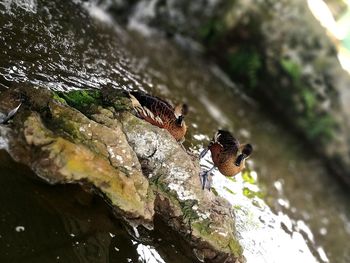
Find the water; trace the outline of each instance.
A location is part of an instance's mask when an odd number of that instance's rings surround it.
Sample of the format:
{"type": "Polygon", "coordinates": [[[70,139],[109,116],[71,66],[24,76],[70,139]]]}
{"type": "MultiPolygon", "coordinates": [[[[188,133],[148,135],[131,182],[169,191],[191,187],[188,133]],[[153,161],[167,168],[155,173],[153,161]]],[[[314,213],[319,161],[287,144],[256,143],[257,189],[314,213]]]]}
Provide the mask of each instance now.
{"type": "Polygon", "coordinates": [[[37,85],[49,87],[58,90],[64,90],[76,88],[97,88],[108,83],[118,87],[140,87],[139,75],[135,75],[129,68],[130,63],[128,54],[120,48],[122,34],[116,35],[117,26],[100,33],[99,30],[103,28],[97,26],[91,18],[88,11],[93,15],[106,20],[108,16],[101,17],[99,8],[92,8],[77,1],[60,2],[56,1],[2,1],[0,4],[1,42],[5,43],[0,52],[0,73],[5,80],[10,81],[30,82],[37,85]],[[20,3],[29,2],[34,5],[30,11],[24,11],[20,3]]]}
{"type": "MultiPolygon", "coordinates": [[[[349,195],[324,168],[321,161],[313,156],[303,142],[290,135],[288,131],[263,114],[264,110],[240,92],[215,65],[211,65],[189,52],[181,51],[174,44],[155,36],[147,38],[135,32],[127,32],[112,19],[101,6],[79,1],[8,1],[0,1],[0,38],[3,44],[0,50],[0,84],[5,87],[10,87],[12,82],[27,82],[57,90],[68,90],[80,88],[98,88],[110,82],[116,88],[131,89],[142,89],[166,98],[174,102],[187,102],[190,106],[190,113],[187,119],[190,127],[185,145],[195,151],[200,151],[218,127],[230,129],[243,142],[251,142],[256,149],[248,165],[250,172],[229,181],[216,172],[213,178],[213,185],[220,195],[226,196],[236,208],[237,218],[236,227],[240,230],[242,241],[246,246],[245,254],[250,262],[350,262],[350,222],[349,195]]],[[[132,232],[128,233],[118,220],[113,218],[108,208],[101,200],[70,186],[48,186],[34,179],[28,170],[15,164],[2,152],[0,158],[0,180],[5,189],[1,191],[0,258],[1,262],[137,262],[191,262],[178,252],[181,245],[156,233],[141,233],[142,240],[137,239],[132,232]]],[[[210,166],[209,155],[202,163],[203,167],[210,166]]],[[[4,148],[7,143],[0,140],[4,148]]]]}
{"type": "Polygon", "coordinates": [[[144,234],[142,241],[134,236],[130,228],[128,232],[123,224],[114,218],[108,206],[98,197],[83,191],[77,186],[50,186],[38,180],[28,168],[14,163],[4,151],[0,151],[1,184],[5,186],[0,193],[1,204],[0,209],[0,262],[126,262],[150,262],[154,263],[167,262],[174,262],[174,255],[182,262],[191,263],[180,254],[173,243],[162,239],[158,233],[144,234]],[[172,255],[167,255],[170,250],[172,255]]]}
{"type": "MultiPolygon", "coordinates": [[[[191,62],[183,60],[189,54],[181,55],[168,45],[164,47],[159,40],[156,45],[151,43],[148,48],[144,47],[138,54],[136,48],[133,53],[143,57],[153,55],[144,68],[160,86],[150,89],[156,94],[176,100],[185,101],[191,105],[189,120],[191,127],[188,137],[192,138],[186,145],[200,151],[218,127],[232,130],[242,142],[251,142],[255,147],[254,155],[248,164],[251,171],[250,175],[257,178],[252,184],[238,175],[234,184],[216,172],[214,178],[214,186],[220,194],[228,198],[240,214],[237,226],[244,234],[243,241],[247,246],[245,253],[250,262],[301,262],[349,262],[349,247],[344,245],[349,237],[349,196],[346,192],[328,172],[303,143],[289,134],[287,130],[276,125],[262,113],[263,109],[242,95],[234,84],[229,82],[214,65],[204,66],[202,61],[191,62]],[[270,235],[261,233],[266,225],[271,228],[270,235]],[[257,192],[257,197],[249,199],[250,192],[257,192]],[[167,63],[163,63],[164,59],[161,50],[167,54],[167,63]],[[260,218],[260,223],[251,219],[260,218]],[[264,203],[258,196],[263,196],[264,203]],[[161,74],[165,71],[166,75],[161,74]]],[[[202,165],[210,168],[209,155],[202,165]]]]}

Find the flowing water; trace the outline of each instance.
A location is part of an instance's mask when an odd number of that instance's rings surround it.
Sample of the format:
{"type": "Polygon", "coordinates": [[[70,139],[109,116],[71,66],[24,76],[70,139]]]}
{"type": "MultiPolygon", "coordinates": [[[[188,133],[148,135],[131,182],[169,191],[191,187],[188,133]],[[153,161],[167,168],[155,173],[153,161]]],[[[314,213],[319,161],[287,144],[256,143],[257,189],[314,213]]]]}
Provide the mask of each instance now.
{"type": "MultiPolygon", "coordinates": [[[[230,129],[242,142],[249,141],[254,145],[256,151],[248,163],[248,171],[230,180],[215,172],[213,178],[213,188],[221,195],[227,198],[235,208],[237,220],[236,225],[249,262],[350,262],[350,222],[349,195],[302,142],[265,115],[263,109],[242,94],[239,90],[216,66],[204,61],[189,51],[180,50],[175,44],[154,35],[147,38],[135,32],[128,32],[116,23],[103,8],[85,1],[0,0],[0,86],[10,89],[13,82],[30,82],[43,88],[62,90],[85,88],[98,88],[110,82],[115,88],[146,90],[175,102],[186,102],[191,106],[187,121],[190,127],[185,146],[196,152],[202,149],[218,127],[230,129]]],[[[180,253],[177,242],[166,239],[164,234],[151,232],[142,234],[140,239],[113,217],[102,200],[85,193],[73,186],[49,186],[35,179],[34,175],[24,167],[14,163],[5,152],[0,151],[0,180],[2,188],[0,195],[0,262],[191,262],[180,253]]],[[[210,159],[208,155],[202,162],[203,169],[210,166],[210,159]]],[[[0,144],[4,147],[6,143],[0,140],[0,144]]]]}

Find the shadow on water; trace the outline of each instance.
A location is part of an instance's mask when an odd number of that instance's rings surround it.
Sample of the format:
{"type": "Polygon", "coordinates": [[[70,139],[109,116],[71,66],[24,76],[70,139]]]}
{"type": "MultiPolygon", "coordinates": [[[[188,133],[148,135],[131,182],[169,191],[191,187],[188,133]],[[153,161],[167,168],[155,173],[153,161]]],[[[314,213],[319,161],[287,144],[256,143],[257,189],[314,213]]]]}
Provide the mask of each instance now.
{"type": "MultiPolygon", "coordinates": [[[[290,136],[286,130],[276,125],[262,113],[263,109],[241,94],[238,89],[217,67],[197,58],[190,53],[184,53],[168,41],[154,37],[145,38],[134,32],[127,32],[116,24],[101,8],[82,1],[0,1],[0,41],[5,44],[0,48],[0,84],[10,87],[12,82],[28,82],[53,89],[66,90],[81,88],[98,88],[110,82],[116,88],[131,89],[142,89],[176,102],[186,102],[191,106],[187,122],[190,127],[185,146],[197,152],[207,143],[218,127],[230,129],[243,142],[250,142],[256,147],[252,158],[248,163],[248,171],[231,180],[225,178],[216,172],[213,178],[213,185],[218,194],[225,196],[235,208],[237,220],[236,226],[241,234],[241,241],[246,247],[245,254],[249,262],[330,262],[349,262],[350,214],[349,204],[350,198],[334,181],[321,162],[312,156],[303,142],[290,136]]],[[[50,262],[55,261],[72,262],[192,262],[184,256],[180,255],[169,240],[163,240],[155,233],[150,233],[150,242],[137,242],[112,215],[102,200],[85,193],[74,186],[49,186],[28,177],[31,172],[12,161],[1,151],[0,178],[3,189],[0,194],[2,202],[0,216],[0,261],[50,262]]],[[[209,156],[202,162],[203,168],[210,165],[209,156]]]]}
{"type": "Polygon", "coordinates": [[[14,162],[6,152],[0,150],[0,182],[3,187],[0,196],[1,203],[0,212],[0,262],[7,262],[137,262],[164,262],[163,258],[168,262],[191,262],[178,252],[175,246],[159,233],[144,233],[143,242],[131,236],[124,225],[113,217],[110,209],[103,200],[95,195],[82,191],[81,187],[72,185],[51,186],[38,180],[33,172],[26,167],[14,162]]]}

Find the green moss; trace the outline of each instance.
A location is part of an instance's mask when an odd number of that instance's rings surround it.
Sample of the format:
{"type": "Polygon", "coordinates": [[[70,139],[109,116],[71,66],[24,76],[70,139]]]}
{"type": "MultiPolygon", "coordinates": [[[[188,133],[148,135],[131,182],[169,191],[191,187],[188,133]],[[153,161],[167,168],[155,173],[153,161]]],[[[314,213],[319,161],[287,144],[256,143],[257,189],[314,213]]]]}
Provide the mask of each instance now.
{"type": "Polygon", "coordinates": [[[304,132],[309,140],[313,142],[322,143],[327,143],[333,138],[336,125],[335,120],[331,117],[329,113],[320,111],[318,108],[317,98],[314,92],[308,88],[303,86],[299,86],[299,93],[302,99],[304,109],[297,119],[297,123],[304,132]]]}
{"type": "MultiPolygon", "coordinates": [[[[322,143],[328,143],[334,136],[334,131],[336,127],[335,121],[332,118],[329,113],[323,112],[318,107],[318,100],[315,93],[312,89],[306,86],[302,82],[302,74],[300,65],[288,59],[282,59],[281,62],[282,67],[292,80],[293,90],[297,97],[299,97],[303,105],[303,109],[299,111],[295,106],[289,111],[289,115],[294,117],[293,119],[297,125],[311,142],[322,143]]],[[[284,98],[285,102],[293,106],[296,103],[290,98],[292,98],[291,94],[286,92],[286,96],[284,98]]]]}
{"type": "Polygon", "coordinates": [[[199,202],[196,200],[186,200],[184,201],[178,200],[177,194],[173,191],[161,180],[161,176],[153,176],[149,181],[152,186],[156,188],[156,190],[162,192],[162,195],[163,194],[168,197],[171,202],[175,205],[180,207],[184,220],[185,221],[190,222],[194,220],[197,220],[199,217],[197,213],[193,208],[193,206],[197,204],[199,202]]]}
{"type": "Polygon", "coordinates": [[[210,189],[213,193],[215,196],[219,196],[218,192],[217,191],[214,187],[210,187],[212,188],[210,189]]]}
{"type": "Polygon", "coordinates": [[[53,92],[53,99],[61,103],[62,104],[67,104],[67,102],[55,92],[53,92]]]}
{"type": "Polygon", "coordinates": [[[296,63],[289,59],[282,59],[281,61],[281,65],[284,70],[290,75],[295,85],[300,80],[301,76],[301,70],[300,66],[296,63]]]}
{"type": "Polygon", "coordinates": [[[81,141],[84,139],[81,135],[81,132],[79,131],[80,125],[67,119],[65,116],[58,118],[55,119],[55,124],[58,128],[62,130],[68,135],[72,138],[81,141]]]}
{"type": "Polygon", "coordinates": [[[312,93],[309,89],[305,88],[303,88],[301,92],[301,95],[304,101],[307,113],[308,114],[315,109],[316,103],[317,101],[314,93],[312,93]]]}
{"type": "Polygon", "coordinates": [[[227,177],[227,179],[233,182],[237,182],[237,180],[235,176],[231,176],[233,177],[227,177]]]}
{"type": "Polygon", "coordinates": [[[205,236],[209,236],[212,232],[210,228],[211,221],[209,219],[205,219],[205,220],[198,221],[192,224],[192,227],[197,230],[200,234],[205,236]]]}
{"type": "Polygon", "coordinates": [[[222,249],[222,248],[226,247],[234,256],[239,257],[242,255],[243,251],[242,247],[239,243],[239,241],[229,237],[226,239],[221,236],[221,235],[216,233],[212,231],[210,227],[211,223],[210,219],[206,219],[204,220],[198,221],[192,224],[192,228],[199,232],[201,236],[205,239],[210,240],[212,244],[214,244],[222,249]]]}
{"type": "Polygon", "coordinates": [[[227,28],[224,22],[220,19],[212,19],[207,23],[202,26],[199,30],[199,38],[203,40],[206,44],[211,45],[221,37],[227,30],[227,28]]]}
{"type": "Polygon", "coordinates": [[[149,177],[149,181],[150,185],[154,191],[160,193],[167,198],[168,198],[171,204],[176,207],[180,207],[181,209],[181,205],[175,193],[173,193],[169,187],[161,180],[161,176],[154,176],[150,178],[149,177]]]}
{"type": "Polygon", "coordinates": [[[78,109],[83,109],[93,104],[98,105],[102,104],[102,95],[100,91],[96,90],[75,90],[65,93],[66,92],[61,92],[57,93],[58,97],[66,101],[69,105],[78,109]]]}
{"type": "Polygon", "coordinates": [[[149,180],[150,184],[161,190],[162,192],[166,193],[170,191],[170,190],[164,182],[162,182],[161,177],[162,176],[152,176],[149,180]]]}
{"type": "Polygon", "coordinates": [[[235,210],[242,210],[242,207],[239,205],[234,205],[233,208],[235,210]]]}
{"type": "Polygon", "coordinates": [[[253,197],[263,198],[263,196],[262,192],[256,191],[258,192],[253,191],[250,189],[246,187],[244,187],[243,190],[243,195],[249,198],[250,199],[255,198],[253,197]]]}
{"type": "Polygon", "coordinates": [[[242,255],[243,254],[243,250],[241,246],[237,240],[233,239],[231,239],[229,243],[229,247],[233,255],[238,256],[242,255]]]}
{"type": "Polygon", "coordinates": [[[196,212],[193,208],[193,206],[197,204],[199,202],[196,200],[188,200],[184,201],[180,201],[180,204],[184,219],[186,221],[190,222],[199,218],[198,214],[196,212]]]}
{"type": "Polygon", "coordinates": [[[249,183],[252,184],[256,184],[256,183],[255,179],[251,176],[251,171],[249,169],[245,169],[242,174],[242,177],[244,181],[249,183]]]}
{"type": "Polygon", "coordinates": [[[320,143],[325,143],[329,142],[333,137],[334,139],[334,134],[336,126],[335,122],[331,116],[327,114],[319,116],[313,113],[311,113],[304,119],[299,119],[298,124],[301,128],[302,127],[306,134],[307,138],[314,142],[318,141],[320,143]]]}
{"type": "Polygon", "coordinates": [[[248,81],[250,88],[256,88],[258,81],[258,77],[257,75],[262,66],[261,56],[256,50],[243,48],[237,51],[229,53],[228,58],[229,67],[229,71],[232,77],[237,78],[241,78],[248,81]]]}
{"type": "Polygon", "coordinates": [[[117,111],[127,111],[131,110],[131,106],[130,99],[125,97],[119,97],[115,99],[113,103],[113,108],[117,111]]]}
{"type": "Polygon", "coordinates": [[[226,190],[228,192],[232,194],[235,194],[232,190],[225,186],[223,187],[225,191],[226,190]]]}

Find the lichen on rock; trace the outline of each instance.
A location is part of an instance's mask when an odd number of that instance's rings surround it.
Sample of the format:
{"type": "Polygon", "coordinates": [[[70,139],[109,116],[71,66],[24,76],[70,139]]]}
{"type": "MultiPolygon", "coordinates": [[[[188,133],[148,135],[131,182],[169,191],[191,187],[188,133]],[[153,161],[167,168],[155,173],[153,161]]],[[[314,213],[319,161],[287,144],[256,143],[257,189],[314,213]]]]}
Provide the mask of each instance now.
{"type": "MultiPolygon", "coordinates": [[[[11,137],[10,143],[12,151],[9,151],[16,160],[24,162],[32,168],[41,178],[50,183],[86,183],[91,185],[107,198],[114,208],[120,211],[120,216],[134,223],[150,227],[154,213],[153,202],[154,197],[147,180],[143,175],[137,158],[128,144],[123,132],[110,129],[89,119],[79,111],[48,96],[46,111],[41,114],[35,111],[31,112],[30,108],[24,107],[20,115],[14,121],[14,125],[18,128],[12,132],[18,134],[11,137]],[[20,121],[21,117],[25,119],[22,126],[20,121]],[[27,153],[24,159],[22,150],[27,153]],[[23,136],[23,141],[17,140],[23,136]],[[19,155],[18,148],[22,149],[19,155]]],[[[27,103],[32,105],[33,95],[27,103]]]]}
{"type": "MultiPolygon", "coordinates": [[[[182,147],[167,132],[133,117],[130,113],[123,113],[122,120],[124,130],[127,135],[129,142],[140,159],[145,161],[147,169],[151,178],[156,176],[157,180],[150,180],[157,189],[157,193],[163,197],[167,198],[172,205],[180,209],[179,215],[172,218],[171,220],[179,220],[187,222],[182,231],[190,230],[192,242],[197,242],[199,249],[205,258],[210,258],[214,261],[213,251],[217,250],[223,252],[234,255],[242,255],[242,249],[234,236],[235,230],[233,224],[233,212],[227,202],[210,192],[202,191],[199,176],[199,163],[184,152],[182,147]]],[[[176,226],[176,222],[171,223],[176,226]]]]}
{"type": "MultiPolygon", "coordinates": [[[[202,191],[199,176],[199,163],[196,157],[191,156],[167,131],[152,125],[136,117],[128,111],[128,101],[119,96],[106,102],[103,93],[94,93],[99,99],[100,106],[93,103],[90,107],[86,104],[78,109],[71,107],[78,104],[66,99],[71,97],[69,93],[64,95],[45,91],[46,96],[40,96],[40,103],[36,102],[37,94],[44,91],[26,87],[25,91],[19,88],[6,93],[31,93],[11,125],[12,130],[9,139],[9,152],[17,161],[25,163],[33,169],[39,177],[52,184],[75,183],[88,185],[103,195],[120,217],[133,225],[142,225],[148,228],[152,227],[155,214],[164,221],[166,225],[179,234],[192,248],[193,258],[204,259],[214,262],[243,262],[242,249],[235,234],[233,209],[227,201],[207,191],[202,191]]],[[[89,93],[84,90],[84,97],[89,97],[89,93]]],[[[77,90],[73,97],[80,97],[77,90]]]]}

